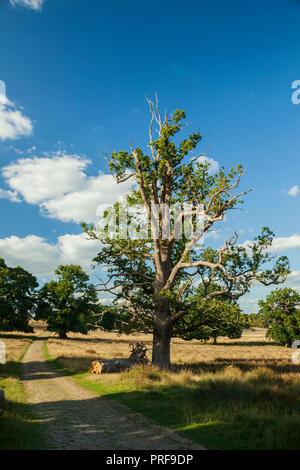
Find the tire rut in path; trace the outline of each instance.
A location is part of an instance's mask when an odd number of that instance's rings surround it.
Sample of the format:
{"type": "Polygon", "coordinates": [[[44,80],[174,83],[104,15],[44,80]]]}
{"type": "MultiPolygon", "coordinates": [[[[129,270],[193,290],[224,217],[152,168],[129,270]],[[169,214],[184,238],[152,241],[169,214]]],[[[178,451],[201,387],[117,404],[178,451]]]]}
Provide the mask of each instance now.
{"type": "Polygon", "coordinates": [[[23,359],[23,381],[28,404],[32,407],[33,412],[38,419],[49,449],[124,450],[188,450],[205,449],[192,441],[182,438],[172,430],[153,424],[145,417],[116,402],[109,401],[77,385],[73,379],[64,376],[49,365],[45,360],[42,347],[43,343],[42,338],[33,342],[27,351],[23,359]]]}

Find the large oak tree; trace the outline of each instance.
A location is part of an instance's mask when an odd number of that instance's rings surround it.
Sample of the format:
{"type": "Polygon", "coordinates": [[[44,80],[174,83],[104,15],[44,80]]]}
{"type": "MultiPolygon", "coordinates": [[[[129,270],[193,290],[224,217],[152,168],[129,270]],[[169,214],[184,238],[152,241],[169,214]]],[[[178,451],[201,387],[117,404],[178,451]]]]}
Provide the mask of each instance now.
{"type": "MultiPolygon", "coordinates": [[[[237,299],[249,290],[251,283],[257,281],[266,285],[277,284],[285,280],[289,268],[287,258],[281,257],[270,267],[271,258],[268,252],[274,234],[266,227],[250,247],[237,244],[238,234],[233,234],[218,251],[199,245],[199,240],[214,227],[224,220],[226,213],[238,207],[249,190],[238,190],[243,172],[241,164],[227,172],[222,168],[212,175],[208,164],[199,159],[195,151],[201,139],[199,130],[179,140],[178,133],[184,130],[185,111],[177,110],[171,115],[160,116],[157,99],[155,103],[149,102],[151,117],[149,132],[149,152],[145,152],[139,147],[130,146],[130,151],[114,152],[109,159],[109,167],[117,182],[121,183],[132,178],[136,184],[126,200],[131,206],[142,204],[146,212],[149,224],[149,236],[140,239],[124,238],[120,231],[109,237],[109,230],[100,232],[98,227],[82,225],[89,236],[102,242],[102,247],[95,261],[107,267],[107,278],[99,283],[98,289],[114,296],[114,304],[118,311],[125,311],[128,319],[126,327],[128,332],[133,329],[153,332],[153,345],[152,362],[162,368],[170,368],[170,343],[175,324],[189,312],[191,307],[190,294],[195,283],[203,282],[203,302],[221,296],[237,299]],[[204,223],[201,230],[195,229],[191,236],[187,236],[184,229],[182,238],[176,237],[178,224],[197,226],[198,210],[202,206],[204,223]],[[181,209],[171,221],[163,210],[153,217],[153,206],[169,207],[178,204],[181,209]],[[221,289],[211,291],[208,287],[212,282],[219,285],[221,289]],[[166,237],[166,226],[170,220],[170,232],[166,237]]],[[[122,204],[115,204],[115,210],[119,209],[122,204]]],[[[139,217],[135,224],[139,227],[139,217]]]]}

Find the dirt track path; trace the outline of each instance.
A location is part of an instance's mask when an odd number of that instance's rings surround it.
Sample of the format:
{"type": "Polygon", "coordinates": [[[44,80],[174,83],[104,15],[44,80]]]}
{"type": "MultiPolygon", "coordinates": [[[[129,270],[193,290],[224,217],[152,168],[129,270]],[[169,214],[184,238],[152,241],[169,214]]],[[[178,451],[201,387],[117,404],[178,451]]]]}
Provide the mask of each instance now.
{"type": "Polygon", "coordinates": [[[47,448],[54,449],[86,449],[119,450],[191,450],[204,448],[188,440],[183,439],[171,430],[153,424],[141,415],[118,403],[109,401],[77,385],[71,378],[65,377],[50,367],[45,360],[42,349],[43,339],[38,339],[32,343],[23,359],[23,379],[28,402],[32,407],[41,424],[41,430],[47,437],[47,448]]]}

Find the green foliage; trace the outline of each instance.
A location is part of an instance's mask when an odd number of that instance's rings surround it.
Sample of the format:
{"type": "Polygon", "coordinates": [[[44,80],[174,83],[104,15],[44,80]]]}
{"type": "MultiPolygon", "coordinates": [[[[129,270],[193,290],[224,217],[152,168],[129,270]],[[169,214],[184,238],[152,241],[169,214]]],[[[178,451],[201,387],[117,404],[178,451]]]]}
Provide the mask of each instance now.
{"type": "Polygon", "coordinates": [[[0,258],[0,331],[11,331],[15,330],[20,331],[29,332],[33,331],[28,322],[31,317],[34,305],[34,292],[38,284],[36,278],[31,274],[19,266],[14,268],[6,266],[4,259],[0,258]]]}
{"type": "MultiPolygon", "coordinates": [[[[177,222],[171,217],[169,237],[163,237],[163,216],[158,219],[158,238],[153,236],[155,228],[151,220],[151,209],[154,205],[179,206],[181,211],[180,220],[185,226],[186,222],[183,206],[187,204],[204,208],[205,216],[204,233],[208,233],[213,227],[223,221],[226,214],[243,203],[243,197],[248,191],[236,191],[244,173],[241,164],[226,171],[222,166],[215,174],[211,174],[209,164],[199,161],[195,150],[202,138],[200,132],[196,131],[179,140],[178,133],[185,132],[185,112],[177,109],[172,115],[161,118],[156,104],[149,102],[151,114],[149,152],[147,153],[139,147],[131,148],[131,152],[122,151],[113,153],[109,160],[110,171],[120,184],[132,177],[136,185],[126,199],[130,206],[143,204],[150,227],[146,236],[138,239],[120,237],[127,231],[128,226],[120,226],[113,237],[109,237],[109,223],[101,234],[95,226],[82,225],[84,230],[91,239],[99,239],[103,246],[93,261],[106,267],[107,277],[99,287],[104,292],[114,295],[113,306],[126,315],[128,319],[120,329],[125,332],[136,331],[154,332],[155,336],[173,328],[177,321],[188,315],[197,316],[191,299],[196,281],[202,285],[204,302],[220,296],[236,299],[248,292],[254,279],[265,285],[283,283],[289,271],[289,262],[285,256],[274,261],[268,251],[275,234],[265,226],[250,246],[245,246],[237,243],[237,236],[233,236],[226,246],[217,250],[196,245],[198,240],[192,240],[184,234],[179,240],[174,235],[177,222]],[[210,292],[209,287],[212,283],[218,285],[219,289],[210,292]]],[[[154,356],[162,343],[168,345],[156,336],[154,356]]],[[[133,214],[129,220],[139,226],[139,217],[133,214]]],[[[115,210],[122,211],[122,203],[116,203],[115,210]]],[[[194,215],[190,226],[195,227],[194,215]]],[[[216,303],[216,311],[223,311],[216,303]]],[[[117,215],[117,222],[122,219],[117,215]]]]}
{"type": "Polygon", "coordinates": [[[100,327],[107,331],[111,331],[115,329],[116,314],[112,312],[109,311],[104,313],[102,318],[99,324],[100,327]]]}
{"type": "Polygon", "coordinates": [[[40,290],[37,297],[36,314],[36,319],[46,320],[48,325],[48,330],[58,333],[61,338],[66,338],[67,332],[79,332],[85,334],[91,329],[95,328],[98,320],[101,308],[98,303],[97,292],[94,286],[88,283],[89,277],[79,265],[60,265],[55,272],[58,278],[57,282],[53,280],[44,285],[40,290]]]}
{"type": "Polygon", "coordinates": [[[112,307],[107,307],[101,306],[101,319],[97,322],[97,326],[102,329],[108,331],[117,330],[126,332],[126,324],[131,321],[130,314],[125,312],[120,311],[116,308],[112,307]]]}
{"type": "Polygon", "coordinates": [[[260,309],[259,314],[263,320],[266,327],[268,328],[267,332],[267,336],[282,344],[290,347],[295,340],[300,339],[300,316],[297,307],[300,306],[300,295],[294,290],[290,288],[282,288],[271,292],[264,301],[260,299],[259,303],[260,309]]]}
{"type": "MultiPolygon", "coordinates": [[[[236,301],[225,296],[220,296],[213,298],[209,301],[203,301],[204,295],[203,287],[200,285],[196,290],[196,292],[189,300],[191,306],[190,309],[177,323],[174,330],[174,335],[186,340],[198,339],[199,340],[208,340],[212,338],[216,341],[219,336],[225,336],[232,339],[240,338],[244,329],[248,327],[247,317],[245,317],[236,301]]],[[[211,292],[221,288],[218,285],[214,285],[210,287],[211,292]]]]}

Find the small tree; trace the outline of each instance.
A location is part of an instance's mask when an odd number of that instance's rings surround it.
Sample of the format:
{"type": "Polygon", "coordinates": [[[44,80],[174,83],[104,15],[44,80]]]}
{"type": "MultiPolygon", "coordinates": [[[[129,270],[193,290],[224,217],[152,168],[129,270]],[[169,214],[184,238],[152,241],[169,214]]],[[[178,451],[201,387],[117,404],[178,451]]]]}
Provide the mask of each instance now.
{"type": "MultiPolygon", "coordinates": [[[[174,335],[186,340],[198,339],[199,340],[208,340],[213,338],[215,345],[219,336],[225,336],[231,339],[240,338],[244,329],[248,327],[247,317],[242,312],[236,301],[225,296],[221,296],[213,298],[209,301],[203,301],[203,289],[201,285],[197,290],[195,295],[190,298],[191,306],[190,311],[177,322],[174,328],[174,335]]],[[[215,285],[210,291],[221,289],[215,285]]]]}
{"type": "Polygon", "coordinates": [[[36,278],[31,274],[22,268],[18,266],[14,268],[7,266],[3,258],[0,258],[0,331],[12,331],[14,330],[26,332],[32,332],[33,330],[29,323],[32,313],[34,305],[34,292],[38,285],[36,278]]]}
{"type": "MultiPolygon", "coordinates": [[[[280,257],[271,268],[269,250],[274,234],[266,226],[250,247],[236,244],[239,235],[235,234],[218,250],[199,248],[199,240],[215,226],[224,220],[225,214],[238,207],[248,190],[237,191],[243,172],[241,165],[226,172],[224,168],[212,175],[208,165],[194,152],[201,139],[199,130],[186,136],[180,142],[177,135],[184,127],[185,111],[177,110],[170,116],[161,116],[157,103],[149,102],[151,117],[149,131],[149,153],[137,147],[130,146],[130,151],[113,152],[109,160],[110,170],[119,184],[131,178],[135,181],[135,187],[126,200],[130,206],[142,205],[149,223],[148,235],[139,238],[123,237],[124,227],[118,218],[121,230],[112,237],[108,236],[109,229],[103,233],[94,226],[82,225],[89,237],[101,240],[102,248],[95,260],[99,264],[107,266],[107,278],[100,282],[98,290],[114,295],[115,306],[131,314],[131,323],[126,326],[127,331],[137,329],[153,333],[152,363],[162,368],[170,368],[170,344],[176,322],[190,312],[192,306],[188,301],[191,288],[200,278],[206,293],[206,285],[213,281],[221,286],[220,290],[207,293],[202,301],[210,301],[221,294],[236,299],[248,292],[251,284],[255,280],[265,285],[276,284],[284,281],[289,271],[289,265],[286,257],[280,257]],[[195,230],[189,237],[183,229],[182,237],[177,236],[179,225],[195,227],[199,206],[202,210],[204,222],[202,230],[195,230]],[[168,216],[173,206],[178,208],[176,216],[170,221],[168,216]]],[[[139,227],[139,215],[130,218],[139,227]]],[[[119,210],[120,205],[116,204],[114,209],[119,210]]]]}
{"type": "Polygon", "coordinates": [[[48,330],[57,333],[61,339],[67,338],[67,332],[77,332],[85,334],[90,330],[94,328],[100,311],[100,307],[98,303],[97,293],[95,287],[89,283],[89,277],[79,265],[60,265],[55,272],[58,278],[57,282],[53,280],[44,285],[40,290],[37,298],[36,315],[36,319],[46,320],[48,325],[48,330]]]}
{"type": "Polygon", "coordinates": [[[290,348],[294,340],[300,339],[300,333],[299,312],[296,308],[300,306],[300,295],[294,290],[290,288],[282,288],[271,292],[264,301],[260,299],[259,304],[260,307],[259,314],[263,319],[267,330],[266,336],[290,348]]]}

